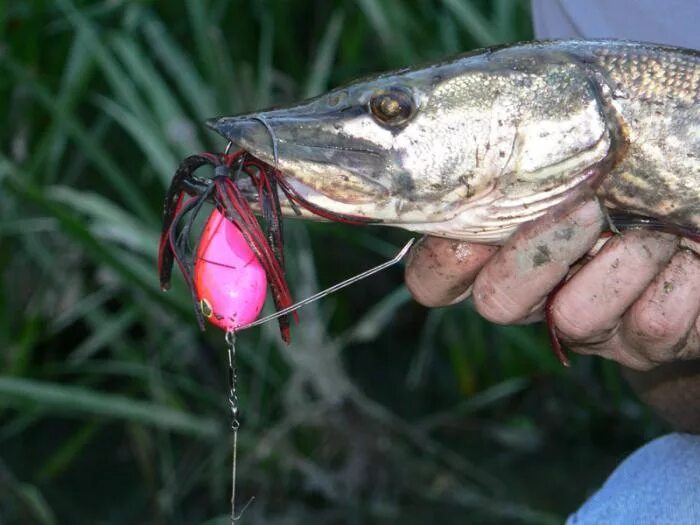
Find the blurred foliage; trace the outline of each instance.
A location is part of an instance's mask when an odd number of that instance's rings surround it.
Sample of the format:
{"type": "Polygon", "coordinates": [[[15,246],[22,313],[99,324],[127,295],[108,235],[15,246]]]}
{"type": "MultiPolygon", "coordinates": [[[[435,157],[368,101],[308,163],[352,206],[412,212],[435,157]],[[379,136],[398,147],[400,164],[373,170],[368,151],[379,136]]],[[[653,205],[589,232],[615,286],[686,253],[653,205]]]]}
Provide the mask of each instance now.
{"type": "MultiPolygon", "coordinates": [[[[4,3],[0,59],[1,150],[0,178],[0,522],[8,524],[227,523],[230,459],[224,342],[220,331],[199,332],[181,278],[169,294],[159,292],[155,264],[162,196],[180,158],[203,149],[221,149],[224,145],[200,124],[207,117],[244,111],[310,96],[359,75],[421,62],[481,46],[532,38],[527,2],[518,0],[316,0],[36,1],[4,3]]],[[[239,455],[239,505],[255,496],[244,516],[245,523],[555,523],[577,506],[624,454],[664,429],[632,397],[613,366],[596,359],[575,358],[571,370],[562,369],[550,353],[542,327],[498,327],[482,321],[468,304],[429,311],[409,301],[400,270],[394,269],[303,310],[291,347],[281,345],[274,324],[239,336],[240,388],[243,418],[239,455]]],[[[296,297],[302,297],[381,261],[407,239],[407,232],[295,222],[288,227],[289,279],[296,297]]]]}

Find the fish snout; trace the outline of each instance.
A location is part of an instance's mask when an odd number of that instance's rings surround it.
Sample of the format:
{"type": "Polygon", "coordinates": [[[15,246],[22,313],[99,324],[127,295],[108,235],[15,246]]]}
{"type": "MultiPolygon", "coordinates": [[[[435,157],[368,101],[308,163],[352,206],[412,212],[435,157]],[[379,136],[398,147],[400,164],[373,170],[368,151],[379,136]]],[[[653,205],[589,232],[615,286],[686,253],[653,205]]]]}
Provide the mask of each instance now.
{"type": "Polygon", "coordinates": [[[390,191],[376,179],[386,170],[387,163],[386,154],[376,149],[373,145],[343,135],[341,123],[330,114],[321,115],[305,114],[297,109],[292,111],[279,110],[236,117],[222,117],[208,120],[206,124],[238,147],[280,170],[285,178],[313,200],[315,192],[328,199],[346,204],[381,202],[389,197],[390,191]]]}

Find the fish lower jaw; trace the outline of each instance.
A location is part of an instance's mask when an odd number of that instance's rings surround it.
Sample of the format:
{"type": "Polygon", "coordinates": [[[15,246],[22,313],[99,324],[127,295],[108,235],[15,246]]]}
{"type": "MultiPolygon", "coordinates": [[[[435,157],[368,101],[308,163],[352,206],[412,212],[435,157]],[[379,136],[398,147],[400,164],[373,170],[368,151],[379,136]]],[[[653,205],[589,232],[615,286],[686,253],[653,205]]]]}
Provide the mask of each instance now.
{"type": "Polygon", "coordinates": [[[437,237],[441,237],[475,243],[482,244],[502,245],[512,235],[519,225],[517,224],[492,227],[473,225],[466,226],[461,224],[454,224],[454,220],[442,223],[395,224],[388,224],[386,225],[400,227],[415,232],[437,237]]]}
{"type": "Polygon", "coordinates": [[[501,245],[523,224],[540,218],[567,200],[579,195],[579,188],[587,184],[587,179],[580,179],[574,184],[566,185],[546,196],[535,199],[531,197],[522,197],[516,198],[504,195],[497,189],[493,189],[477,202],[471,202],[447,220],[406,224],[392,224],[409,230],[431,235],[484,244],[501,245]]]}
{"type": "Polygon", "coordinates": [[[544,216],[552,206],[527,210],[523,209],[516,215],[503,215],[503,210],[497,207],[486,206],[482,208],[472,208],[449,220],[438,222],[432,222],[409,224],[386,224],[390,226],[397,226],[413,231],[429,235],[483,244],[501,245],[523,224],[544,216]]]}

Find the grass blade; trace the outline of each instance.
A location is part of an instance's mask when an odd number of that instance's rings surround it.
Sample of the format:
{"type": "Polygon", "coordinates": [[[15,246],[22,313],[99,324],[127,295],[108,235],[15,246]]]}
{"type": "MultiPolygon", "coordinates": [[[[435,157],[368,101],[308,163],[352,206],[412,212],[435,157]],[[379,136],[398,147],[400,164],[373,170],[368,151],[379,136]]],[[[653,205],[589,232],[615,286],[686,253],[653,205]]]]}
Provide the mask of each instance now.
{"type": "Polygon", "coordinates": [[[83,222],[58,204],[53,202],[34,186],[27,182],[21,183],[16,177],[11,177],[5,180],[5,186],[27,201],[32,202],[43,209],[60,223],[65,234],[77,241],[85,250],[91,256],[111,268],[127,282],[140,291],[144,291],[158,302],[163,302],[174,306],[183,313],[191,313],[191,308],[182,302],[178,302],[176,294],[164,294],[160,291],[155,274],[155,270],[152,271],[153,278],[149,278],[135,271],[133,267],[112,252],[112,250],[96,239],[94,235],[88,231],[83,222]]]}
{"type": "Polygon", "coordinates": [[[138,46],[133,38],[128,38],[121,36],[117,36],[110,40],[114,48],[127,69],[128,74],[137,81],[141,89],[146,95],[153,114],[159,126],[158,134],[168,141],[168,143],[176,147],[179,155],[184,156],[188,154],[193,150],[199,151],[204,149],[199,142],[195,131],[190,120],[186,117],[181,107],[163,78],[155,69],[148,59],[145,50],[138,46]]]}
{"type": "Polygon", "coordinates": [[[462,26],[480,46],[489,46],[500,42],[500,35],[487,18],[483,15],[474,7],[472,3],[460,0],[442,0],[443,4],[451,11],[457,20],[462,26]]]}
{"type": "Polygon", "coordinates": [[[343,27],[344,12],[338,8],[333,14],[327,26],[316,52],[316,56],[304,88],[304,96],[308,98],[316,95],[326,89],[343,27]]]}
{"type": "Polygon", "coordinates": [[[137,220],[125,210],[103,196],[96,193],[78,190],[65,186],[53,186],[46,189],[46,196],[50,199],[65,205],[69,208],[87,216],[90,220],[92,233],[108,242],[125,246],[131,251],[142,254],[150,259],[155,263],[156,257],[156,248],[159,237],[159,232],[149,225],[137,220]]]}
{"type": "Polygon", "coordinates": [[[171,78],[188,103],[191,111],[200,121],[217,115],[217,105],[210,85],[206,83],[187,56],[171,37],[161,22],[153,19],[147,19],[143,25],[143,31],[149,45],[152,49],[154,54],[169,73],[171,78]]]}
{"type": "Polygon", "coordinates": [[[89,132],[68,112],[64,106],[58,103],[52,94],[20,65],[8,57],[0,55],[0,64],[4,65],[13,77],[31,90],[40,104],[51,113],[53,120],[70,136],[76,141],[83,154],[91,160],[104,176],[115,191],[133,211],[143,218],[155,219],[152,209],[130,179],[121,171],[99,143],[94,140],[89,132]]]}
{"type": "Polygon", "coordinates": [[[82,417],[89,415],[148,425],[164,430],[205,439],[215,439],[223,429],[215,419],[198,416],[162,405],[113,394],[108,394],[91,389],[29,379],[0,376],[0,403],[5,405],[38,407],[51,409],[54,413],[82,417]]]}
{"type": "Polygon", "coordinates": [[[146,125],[140,117],[130,112],[115,102],[103,97],[98,97],[99,106],[120,125],[132,138],[134,142],[141,150],[159,175],[165,187],[168,186],[177,167],[178,162],[175,156],[164,141],[159,129],[146,125]]]}

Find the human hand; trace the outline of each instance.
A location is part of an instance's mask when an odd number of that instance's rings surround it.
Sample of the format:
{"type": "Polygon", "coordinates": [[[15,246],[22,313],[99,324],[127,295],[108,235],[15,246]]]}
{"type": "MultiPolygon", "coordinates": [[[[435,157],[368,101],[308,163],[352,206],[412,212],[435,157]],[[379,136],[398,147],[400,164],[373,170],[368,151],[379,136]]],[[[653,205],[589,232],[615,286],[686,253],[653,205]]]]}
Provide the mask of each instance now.
{"type": "Polygon", "coordinates": [[[606,221],[597,202],[589,199],[524,225],[500,248],[427,236],[414,247],[406,268],[406,282],[415,299],[427,306],[446,306],[472,296],[477,311],[487,319],[500,324],[519,324],[541,320],[548,295],[566,276],[571,277],[557,293],[551,305],[552,319],[560,339],[567,347],[580,353],[601,355],[636,370],[647,370],[663,363],[700,357],[700,256],[680,248],[678,238],[669,234],[640,230],[612,236],[592,259],[582,266],[578,261],[593,249],[606,221]]]}

